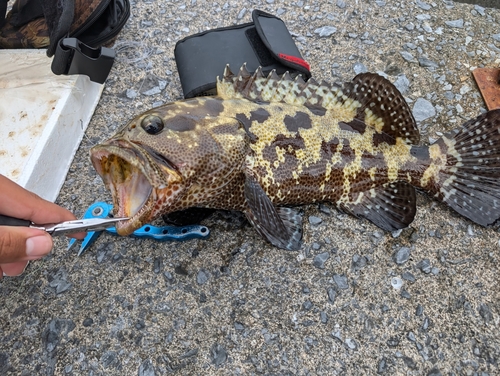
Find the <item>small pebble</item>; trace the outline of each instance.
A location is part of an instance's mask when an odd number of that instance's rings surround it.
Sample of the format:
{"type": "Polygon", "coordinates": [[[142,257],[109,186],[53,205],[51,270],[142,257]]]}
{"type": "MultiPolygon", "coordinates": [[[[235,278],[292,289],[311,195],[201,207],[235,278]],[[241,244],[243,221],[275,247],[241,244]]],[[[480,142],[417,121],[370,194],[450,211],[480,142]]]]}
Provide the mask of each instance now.
{"type": "Polygon", "coordinates": [[[337,285],[340,289],[348,289],[349,287],[348,281],[346,276],[344,275],[335,274],[333,277],[334,280],[337,285]]]}
{"type": "Polygon", "coordinates": [[[427,58],[423,57],[422,57],[418,59],[419,64],[421,67],[434,68],[438,68],[439,66],[436,62],[432,61],[427,58]]]}
{"type": "Polygon", "coordinates": [[[93,319],[91,318],[86,318],[83,322],[83,326],[86,327],[88,327],[92,325],[93,323],[93,319]]]}
{"type": "Polygon", "coordinates": [[[335,301],[337,294],[337,293],[334,288],[331,287],[327,289],[327,293],[329,302],[333,304],[335,301]]]}
{"type": "Polygon", "coordinates": [[[397,277],[393,277],[392,279],[391,277],[391,284],[394,289],[399,290],[403,286],[403,282],[401,278],[397,277]]]}
{"type": "Polygon", "coordinates": [[[464,20],[462,19],[456,19],[458,20],[446,21],[445,20],[445,24],[451,27],[456,28],[463,28],[464,26],[464,20]]]}
{"type": "Polygon", "coordinates": [[[245,7],[241,9],[237,16],[238,20],[241,20],[245,15],[247,11],[247,8],[245,7]]]}
{"type": "Polygon", "coordinates": [[[352,258],[352,268],[356,270],[360,270],[366,266],[367,265],[367,261],[366,257],[355,254],[352,258]]]}
{"type": "Polygon", "coordinates": [[[406,247],[402,247],[393,255],[393,259],[396,264],[401,265],[405,263],[409,260],[411,253],[411,252],[410,248],[406,247]]]}
{"type": "MultiPolygon", "coordinates": [[[[406,76],[407,75],[402,74],[401,76],[400,74],[394,83],[394,85],[400,92],[400,93],[404,95],[408,93],[410,85],[410,82],[406,76]]],[[[401,233],[402,230],[396,230],[400,233],[401,233]]]]}
{"type": "Polygon", "coordinates": [[[138,94],[135,90],[131,89],[127,89],[126,92],[126,97],[130,99],[134,99],[136,98],[138,94]]]}
{"type": "Polygon", "coordinates": [[[382,358],[379,362],[377,368],[377,373],[379,374],[383,374],[387,373],[388,369],[387,359],[386,358],[382,358]]]}
{"type": "Polygon", "coordinates": [[[406,271],[402,273],[401,278],[412,283],[416,282],[416,278],[415,277],[411,272],[406,271]]]}
{"type": "Polygon", "coordinates": [[[345,341],[345,342],[349,349],[354,350],[356,350],[358,346],[355,340],[350,338],[347,338],[345,341]]]}
{"type": "Polygon", "coordinates": [[[218,344],[214,344],[211,349],[211,353],[212,363],[217,366],[218,366],[224,363],[227,359],[227,352],[225,348],[222,345],[218,344]]]}
{"type": "Polygon", "coordinates": [[[406,51],[401,51],[400,53],[404,60],[411,63],[416,63],[417,61],[412,54],[406,51]]]}
{"type": "Polygon", "coordinates": [[[322,203],[322,204],[319,205],[319,211],[320,211],[325,214],[329,215],[331,214],[331,210],[330,207],[322,203]]]}
{"type": "Polygon", "coordinates": [[[335,33],[337,30],[337,28],[333,26],[324,26],[314,30],[314,33],[319,35],[319,37],[328,37],[335,33]]]}
{"type": "Polygon", "coordinates": [[[493,320],[493,315],[491,310],[488,304],[484,303],[481,303],[479,306],[478,312],[485,322],[488,323],[493,320]]]}
{"type": "Polygon", "coordinates": [[[415,118],[416,121],[419,122],[423,121],[436,115],[436,111],[432,103],[427,100],[423,98],[418,98],[415,103],[413,109],[413,114],[415,118]]]}
{"type": "Polygon", "coordinates": [[[402,289],[400,294],[403,298],[410,299],[411,297],[410,293],[404,289],[402,289]]]}
{"type": "Polygon", "coordinates": [[[322,223],[322,219],[320,217],[314,216],[309,216],[308,220],[311,225],[318,225],[322,223]]]}
{"type": "Polygon", "coordinates": [[[428,259],[424,259],[421,261],[416,265],[418,269],[419,269],[426,274],[428,274],[430,273],[432,269],[430,264],[430,260],[428,259]]]}
{"type": "Polygon", "coordinates": [[[343,0],[337,0],[336,4],[337,6],[338,7],[342,9],[346,8],[346,2],[343,0]]]}
{"type": "Polygon", "coordinates": [[[424,10],[429,10],[431,9],[431,5],[427,4],[427,3],[420,0],[416,0],[416,5],[420,8],[424,10]]]}
{"type": "Polygon", "coordinates": [[[415,315],[417,316],[421,316],[423,313],[423,309],[422,305],[418,304],[416,308],[416,310],[415,315]]]}
{"type": "Polygon", "coordinates": [[[386,344],[390,347],[396,347],[398,346],[400,342],[399,338],[394,336],[395,337],[390,337],[386,342],[386,344]]]}
{"type": "Polygon", "coordinates": [[[155,274],[159,274],[161,271],[162,266],[162,262],[161,258],[155,258],[153,264],[153,271],[155,274]]]}
{"type": "Polygon", "coordinates": [[[427,376],[442,376],[442,374],[439,369],[438,369],[437,366],[434,367],[427,373],[427,376]]]}
{"type": "Polygon", "coordinates": [[[409,333],[408,331],[407,338],[412,342],[416,342],[416,338],[414,333],[411,330],[409,333]]]}
{"type": "Polygon", "coordinates": [[[407,367],[411,369],[416,369],[417,367],[417,366],[414,360],[411,358],[407,356],[403,355],[401,358],[407,367]]]}
{"type": "Polygon", "coordinates": [[[410,23],[405,26],[405,29],[409,31],[411,31],[415,29],[415,25],[414,24],[410,22],[410,23]]]}
{"type": "Polygon", "coordinates": [[[330,257],[330,256],[329,252],[324,252],[315,256],[313,260],[313,264],[316,268],[323,269],[325,268],[325,264],[326,262],[330,257]]]}
{"type": "Polygon", "coordinates": [[[328,321],[328,316],[326,312],[322,311],[320,313],[320,319],[323,324],[326,324],[328,321]]]}
{"type": "Polygon", "coordinates": [[[208,281],[209,277],[209,275],[207,271],[203,269],[200,269],[197,275],[196,279],[198,284],[200,285],[204,284],[208,281]]]}
{"type": "Polygon", "coordinates": [[[308,300],[304,302],[302,306],[303,306],[303,309],[307,311],[308,310],[310,310],[313,306],[312,302],[308,300]]]}
{"type": "Polygon", "coordinates": [[[402,231],[402,229],[397,230],[393,231],[392,230],[391,234],[393,238],[397,238],[401,235],[402,231]]]}
{"type": "Polygon", "coordinates": [[[428,317],[426,317],[425,316],[424,321],[422,325],[422,328],[424,331],[428,329],[430,324],[430,321],[428,317]]]}
{"type": "Polygon", "coordinates": [[[151,360],[150,359],[146,359],[140,366],[138,372],[138,376],[156,376],[155,369],[151,360]]]}
{"type": "Polygon", "coordinates": [[[361,63],[357,62],[359,63],[354,64],[353,71],[354,69],[355,74],[357,74],[364,73],[368,71],[365,65],[361,63]]]}
{"type": "Polygon", "coordinates": [[[485,14],[485,8],[477,4],[474,5],[474,10],[478,12],[481,16],[484,16],[485,14]]]}

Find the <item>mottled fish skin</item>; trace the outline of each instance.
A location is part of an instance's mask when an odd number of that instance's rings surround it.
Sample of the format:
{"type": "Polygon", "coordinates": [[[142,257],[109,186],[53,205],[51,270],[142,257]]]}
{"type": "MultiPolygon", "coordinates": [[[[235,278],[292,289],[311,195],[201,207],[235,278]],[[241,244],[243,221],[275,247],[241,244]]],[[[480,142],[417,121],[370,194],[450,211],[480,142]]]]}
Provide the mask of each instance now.
{"type": "Polygon", "coordinates": [[[218,96],[197,98],[174,102],[148,111],[129,122],[111,139],[91,150],[92,162],[112,192],[117,214],[134,217],[117,229],[122,234],[128,234],[142,225],[164,214],[197,207],[243,211],[256,230],[266,239],[280,248],[299,249],[302,233],[302,219],[297,210],[289,207],[317,202],[331,202],[344,211],[369,220],[384,230],[394,230],[409,226],[416,212],[415,187],[421,188],[473,221],[485,226],[494,224],[500,216],[500,111],[492,111],[466,123],[454,137],[444,137],[431,146],[419,146],[419,133],[410,109],[397,89],[387,80],[375,74],[365,73],[357,76],[350,82],[338,85],[293,79],[287,74],[279,78],[274,72],[265,78],[260,70],[251,75],[244,66],[236,76],[227,67],[217,86],[218,96]]]}

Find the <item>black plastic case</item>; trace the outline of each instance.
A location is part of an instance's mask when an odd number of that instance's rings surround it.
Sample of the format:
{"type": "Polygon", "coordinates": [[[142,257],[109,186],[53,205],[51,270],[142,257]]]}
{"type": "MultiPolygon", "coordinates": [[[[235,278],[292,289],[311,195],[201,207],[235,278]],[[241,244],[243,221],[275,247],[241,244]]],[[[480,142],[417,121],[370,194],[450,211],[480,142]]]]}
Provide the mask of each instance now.
{"type": "Polygon", "coordinates": [[[254,10],[252,14],[253,22],[235,26],[215,29],[189,36],[177,42],[174,53],[183,91],[185,98],[216,94],[216,76],[221,77],[228,63],[235,74],[245,62],[249,72],[254,72],[260,65],[265,75],[275,68],[279,75],[288,71],[293,76],[301,73],[305,81],[311,77],[308,63],[303,59],[283,21],[277,17],[259,10],[254,10]]]}

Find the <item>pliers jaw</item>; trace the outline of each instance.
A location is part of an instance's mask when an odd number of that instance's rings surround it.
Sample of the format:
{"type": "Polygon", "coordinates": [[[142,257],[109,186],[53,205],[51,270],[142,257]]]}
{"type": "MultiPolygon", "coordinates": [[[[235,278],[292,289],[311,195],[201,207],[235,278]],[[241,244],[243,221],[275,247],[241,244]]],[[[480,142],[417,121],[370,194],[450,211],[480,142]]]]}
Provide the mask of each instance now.
{"type": "MultiPolygon", "coordinates": [[[[160,227],[147,224],[135,231],[131,236],[136,237],[144,237],[154,239],[158,241],[176,240],[181,241],[196,238],[207,238],[210,233],[208,228],[200,225],[174,226],[162,226],[160,227]]],[[[103,219],[108,218],[112,215],[113,206],[103,202],[96,202],[90,206],[84,214],[83,219],[99,218],[103,219]]],[[[97,239],[101,235],[102,230],[98,231],[89,231],[83,240],[79,249],[78,256],[82,255],[97,239]]],[[[108,227],[103,231],[117,235],[115,227],[108,227]]],[[[71,239],[68,250],[72,248],[76,243],[76,239],[71,239]]],[[[115,219],[117,221],[122,219],[115,219]]]]}
{"type": "MultiPolygon", "coordinates": [[[[109,217],[112,211],[113,206],[109,204],[102,202],[96,202],[89,207],[85,213],[83,217],[84,219],[89,218],[105,218],[109,217]]],[[[80,246],[80,248],[78,252],[78,256],[81,256],[97,239],[100,235],[102,231],[88,231],[80,246]]],[[[68,250],[72,249],[78,240],[73,238],[70,242],[68,246],[68,250]]]]}

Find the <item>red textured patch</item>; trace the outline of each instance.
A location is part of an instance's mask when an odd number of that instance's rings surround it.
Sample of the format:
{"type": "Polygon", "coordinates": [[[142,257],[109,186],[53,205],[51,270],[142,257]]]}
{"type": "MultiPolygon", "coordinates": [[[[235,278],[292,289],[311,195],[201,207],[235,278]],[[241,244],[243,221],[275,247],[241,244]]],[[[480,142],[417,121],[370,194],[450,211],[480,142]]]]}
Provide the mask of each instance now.
{"type": "Polygon", "coordinates": [[[310,66],[308,62],[301,58],[294,56],[281,53],[278,54],[278,55],[280,59],[282,59],[301,66],[305,68],[309,71],[310,70],[310,66]]]}

